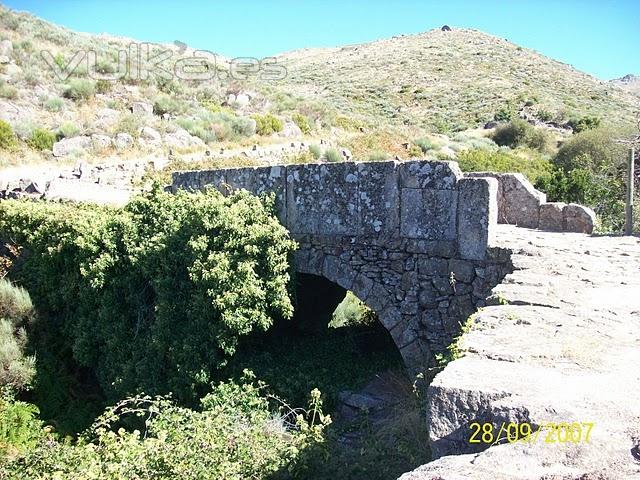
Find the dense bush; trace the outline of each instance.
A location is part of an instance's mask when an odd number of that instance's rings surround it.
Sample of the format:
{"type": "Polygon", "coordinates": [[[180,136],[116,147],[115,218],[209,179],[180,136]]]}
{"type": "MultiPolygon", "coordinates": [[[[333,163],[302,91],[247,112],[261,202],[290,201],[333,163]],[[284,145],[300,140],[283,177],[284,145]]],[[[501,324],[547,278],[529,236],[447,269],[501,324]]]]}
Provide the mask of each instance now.
{"type": "Polygon", "coordinates": [[[31,147],[37,150],[52,150],[53,146],[56,141],[56,134],[46,129],[38,128],[32,132],[30,137],[27,143],[31,147]]]}
{"type": "Polygon", "coordinates": [[[0,279],[0,387],[10,387],[14,390],[25,389],[30,383],[34,374],[34,358],[25,355],[26,338],[25,326],[33,320],[34,313],[30,298],[26,291],[13,285],[5,279],[0,279]]]}
{"type": "Polygon", "coordinates": [[[295,124],[299,127],[303,134],[308,134],[311,132],[311,128],[308,121],[307,117],[301,114],[297,113],[295,113],[292,118],[295,124]]]}
{"type": "Polygon", "coordinates": [[[423,154],[425,154],[429,151],[433,149],[434,147],[433,143],[429,140],[425,138],[421,138],[416,140],[415,139],[414,144],[418,147],[419,147],[423,154]]]}
{"type": "Polygon", "coordinates": [[[462,171],[469,172],[480,172],[484,171],[499,172],[510,172],[523,173],[533,184],[541,178],[549,175],[553,169],[552,163],[535,151],[525,150],[512,151],[501,149],[472,149],[459,151],[457,155],[457,160],[462,171]]]}
{"type": "Polygon", "coordinates": [[[95,84],[92,80],[80,78],[75,78],[70,80],[69,84],[65,88],[63,92],[63,97],[76,101],[85,101],[91,98],[95,95],[95,84]]]}
{"type": "Polygon", "coordinates": [[[319,160],[322,155],[322,151],[320,146],[316,144],[313,144],[309,146],[309,151],[312,155],[315,160],[319,160]]]}
{"type": "Polygon", "coordinates": [[[52,112],[59,112],[63,110],[64,106],[64,100],[58,97],[54,97],[49,99],[44,102],[44,107],[47,111],[52,112]]]}
{"type": "Polygon", "coordinates": [[[588,130],[599,128],[601,124],[601,119],[597,117],[592,117],[587,116],[577,119],[573,119],[569,120],[568,125],[572,127],[574,133],[579,133],[588,130]]]}
{"type": "Polygon", "coordinates": [[[16,137],[14,132],[10,124],[5,121],[0,120],[0,149],[4,150],[9,149],[15,146],[16,142],[16,137]]]}
{"type": "Polygon", "coordinates": [[[324,158],[329,162],[339,162],[343,160],[342,156],[338,150],[334,148],[329,148],[325,150],[324,154],[324,158]]]}
{"type": "Polygon", "coordinates": [[[75,123],[70,122],[66,122],[59,126],[57,133],[59,138],[71,138],[79,135],[80,131],[79,126],[75,123]]]}
{"type": "Polygon", "coordinates": [[[0,83],[0,97],[8,99],[16,99],[18,95],[18,91],[16,87],[13,86],[8,84],[3,80],[1,80],[0,83]]]}
{"type": "Polygon", "coordinates": [[[174,392],[181,399],[197,398],[215,370],[234,352],[239,337],[255,330],[266,330],[277,317],[291,317],[292,307],[287,290],[288,258],[294,247],[286,231],[271,214],[272,199],[267,206],[244,191],[225,198],[217,192],[175,195],[154,191],[134,200],[124,209],[79,205],[63,205],[10,201],[0,202],[0,238],[11,238],[29,252],[19,276],[35,298],[38,309],[54,320],[46,323],[52,337],[62,341],[61,349],[72,351],[76,362],[92,371],[109,398],[118,398],[142,390],[149,393],[174,392]]]}
{"type": "Polygon", "coordinates": [[[270,114],[260,115],[257,114],[252,116],[256,123],[256,132],[260,135],[266,136],[275,133],[282,131],[283,127],[282,121],[273,115],[270,114]]]}
{"type": "Polygon", "coordinates": [[[539,180],[537,187],[546,192],[550,201],[558,201],[579,203],[592,207],[598,215],[600,223],[600,229],[606,231],[622,231],[624,224],[625,175],[625,166],[628,153],[627,147],[615,141],[631,134],[630,130],[617,130],[609,128],[598,128],[586,130],[574,135],[562,145],[554,160],[555,169],[552,175],[539,180]]]}
{"type": "Polygon", "coordinates": [[[537,129],[524,120],[516,119],[502,125],[498,126],[491,136],[492,140],[499,145],[514,148],[521,146],[527,146],[535,149],[543,153],[549,153],[551,149],[551,139],[550,134],[546,131],[541,129],[537,129]]]}
{"type": "Polygon", "coordinates": [[[170,95],[163,94],[156,97],[153,104],[153,110],[154,114],[159,115],[169,114],[176,115],[183,113],[187,109],[184,102],[170,95]]]}
{"type": "Polygon", "coordinates": [[[8,479],[35,478],[61,478],[164,479],[189,478],[219,480],[265,479],[280,471],[289,472],[301,467],[295,464],[304,448],[322,441],[324,428],[331,422],[330,418],[322,413],[319,391],[312,392],[309,409],[292,411],[288,409],[275,410],[261,392],[264,386],[246,381],[241,384],[231,382],[220,384],[201,400],[201,409],[197,411],[179,407],[165,398],[136,397],[121,401],[98,418],[92,427],[74,443],[58,441],[52,434],[39,430],[37,425],[32,425],[35,441],[31,440],[31,448],[12,458],[0,463],[0,477],[8,479]],[[139,429],[128,431],[117,427],[127,421],[139,424],[139,429]]]}

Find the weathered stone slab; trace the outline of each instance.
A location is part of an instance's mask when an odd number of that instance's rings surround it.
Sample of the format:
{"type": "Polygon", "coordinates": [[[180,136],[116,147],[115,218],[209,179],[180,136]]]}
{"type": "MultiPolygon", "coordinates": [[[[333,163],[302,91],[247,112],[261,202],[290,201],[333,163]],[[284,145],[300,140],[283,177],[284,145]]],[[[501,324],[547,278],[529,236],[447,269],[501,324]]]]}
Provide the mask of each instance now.
{"type": "Polygon", "coordinates": [[[564,222],[563,227],[564,231],[571,232],[591,234],[593,232],[596,221],[596,216],[594,211],[587,207],[577,204],[572,203],[563,207],[563,218],[564,222]]]}
{"type": "Polygon", "coordinates": [[[463,176],[456,162],[436,161],[415,161],[400,163],[398,167],[399,180],[401,188],[427,189],[448,190],[455,189],[458,181],[463,176]]]}
{"type": "Polygon", "coordinates": [[[392,162],[370,162],[357,164],[358,180],[358,202],[360,234],[365,235],[398,234],[399,222],[399,192],[397,176],[397,163],[392,162]]]}
{"type": "Polygon", "coordinates": [[[559,202],[550,202],[540,206],[540,217],[539,228],[542,230],[549,231],[562,232],[564,228],[564,216],[563,211],[566,204],[559,202]]]}
{"type": "Polygon", "coordinates": [[[497,197],[498,184],[497,180],[492,178],[463,178],[458,183],[458,202],[457,217],[458,223],[457,227],[459,255],[464,259],[483,260],[486,255],[488,245],[493,239],[495,233],[494,229],[497,222],[497,197]]]}
{"type": "Polygon", "coordinates": [[[452,240],[456,238],[456,223],[457,201],[458,192],[454,190],[432,190],[413,188],[402,188],[401,193],[400,226],[400,236],[412,238],[420,238],[434,240],[452,240]]]}
{"type": "Polygon", "coordinates": [[[358,186],[358,175],[355,163],[345,163],[336,164],[316,164],[294,165],[287,167],[287,184],[286,188],[287,202],[287,226],[292,233],[356,235],[358,230],[357,194],[358,186]]]}

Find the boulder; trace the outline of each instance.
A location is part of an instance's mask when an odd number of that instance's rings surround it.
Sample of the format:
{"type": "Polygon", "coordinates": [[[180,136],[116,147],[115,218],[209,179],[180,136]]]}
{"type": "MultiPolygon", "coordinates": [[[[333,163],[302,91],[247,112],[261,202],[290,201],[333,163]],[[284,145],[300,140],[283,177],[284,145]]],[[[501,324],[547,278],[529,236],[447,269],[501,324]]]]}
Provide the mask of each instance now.
{"type": "Polygon", "coordinates": [[[564,231],[571,232],[591,234],[593,232],[596,221],[596,216],[594,211],[587,207],[577,204],[572,203],[563,207],[563,226],[564,231]]]}
{"type": "Polygon", "coordinates": [[[149,115],[153,115],[153,107],[151,104],[144,102],[134,102],[131,107],[131,112],[135,115],[142,115],[140,116],[149,115]]]}
{"type": "Polygon", "coordinates": [[[156,130],[150,127],[146,126],[140,130],[140,136],[138,141],[141,146],[146,147],[156,147],[162,145],[162,138],[160,133],[156,130]]]}
{"type": "Polygon", "coordinates": [[[5,65],[10,63],[10,57],[6,55],[0,55],[0,64],[1,64],[5,65]]]}
{"type": "Polygon", "coordinates": [[[78,137],[65,138],[57,142],[53,146],[53,155],[56,157],[61,157],[68,156],[75,153],[86,153],[92,146],[92,139],[88,136],[76,136],[78,137]]]}
{"type": "Polygon", "coordinates": [[[278,136],[287,138],[292,137],[297,137],[302,136],[302,132],[300,128],[293,122],[289,121],[284,124],[282,131],[278,133],[278,136]]]}
{"type": "Polygon", "coordinates": [[[92,134],[91,137],[92,146],[94,151],[102,151],[110,147],[112,142],[110,137],[106,135],[100,134],[92,134]]]}
{"type": "Polygon", "coordinates": [[[539,228],[542,230],[558,232],[562,232],[564,229],[564,216],[563,211],[566,205],[561,202],[551,202],[540,205],[539,212],[539,228]]]}
{"type": "Polygon", "coordinates": [[[235,102],[238,106],[243,108],[248,106],[250,102],[251,99],[249,95],[245,93],[239,93],[235,98],[235,102]]]}
{"type": "Polygon", "coordinates": [[[130,147],[133,143],[133,137],[127,133],[121,132],[116,135],[114,139],[114,143],[115,147],[119,150],[123,150],[130,147]]]}
{"type": "Polygon", "coordinates": [[[165,142],[168,146],[178,148],[187,148],[191,147],[204,146],[205,144],[199,137],[191,136],[186,130],[178,128],[175,132],[170,133],[165,136],[165,142]]]}
{"type": "Polygon", "coordinates": [[[95,125],[101,129],[105,129],[113,125],[117,122],[120,115],[120,112],[114,109],[108,108],[102,108],[96,111],[96,120],[95,125]]]}
{"type": "Polygon", "coordinates": [[[341,150],[341,154],[345,160],[346,161],[352,160],[353,156],[350,150],[346,148],[342,148],[341,150]]]}
{"type": "Polygon", "coordinates": [[[13,51],[13,45],[11,41],[12,40],[5,39],[7,40],[2,40],[0,43],[0,55],[5,56],[10,56],[13,51]]]}

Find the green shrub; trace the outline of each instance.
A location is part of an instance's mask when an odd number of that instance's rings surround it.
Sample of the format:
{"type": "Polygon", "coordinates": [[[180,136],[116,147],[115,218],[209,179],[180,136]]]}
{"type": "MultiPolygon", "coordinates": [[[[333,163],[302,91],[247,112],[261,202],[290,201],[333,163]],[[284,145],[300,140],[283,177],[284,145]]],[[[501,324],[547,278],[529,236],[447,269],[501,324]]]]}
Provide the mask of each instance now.
{"type": "Polygon", "coordinates": [[[586,116],[579,119],[573,119],[569,120],[568,125],[573,129],[574,133],[579,133],[587,130],[596,129],[600,127],[601,123],[601,119],[597,117],[592,117],[586,116]]]}
{"type": "Polygon", "coordinates": [[[70,80],[69,84],[65,88],[63,95],[66,98],[76,101],[85,101],[91,98],[95,95],[96,85],[92,80],[81,78],[75,78],[70,80]]]}
{"type": "Polygon", "coordinates": [[[339,162],[343,160],[343,158],[339,151],[334,148],[329,148],[325,150],[324,155],[325,159],[329,162],[339,162]]]}
{"type": "Polygon", "coordinates": [[[154,114],[158,115],[162,115],[167,114],[177,115],[186,111],[186,105],[180,100],[174,97],[167,95],[163,94],[158,96],[154,99],[153,110],[154,114]]]}
{"type": "Polygon", "coordinates": [[[41,151],[48,150],[52,150],[53,146],[56,141],[56,134],[46,129],[36,128],[32,133],[27,143],[30,147],[41,151]]]}
{"type": "Polygon", "coordinates": [[[58,129],[58,138],[71,138],[76,136],[80,134],[80,129],[77,124],[69,122],[64,122],[58,129]]]}
{"type": "Polygon", "coordinates": [[[533,184],[541,178],[549,175],[553,169],[552,163],[536,152],[523,150],[515,152],[493,149],[494,150],[482,149],[471,149],[458,152],[457,156],[457,160],[462,171],[467,172],[502,172],[507,173],[511,172],[524,174],[533,184]]]}
{"type": "Polygon", "coordinates": [[[322,155],[322,151],[319,145],[315,144],[313,144],[309,146],[309,151],[312,155],[315,160],[316,160],[320,159],[322,155]]]}
{"type": "Polygon", "coordinates": [[[495,121],[499,121],[500,122],[505,121],[509,121],[514,117],[515,113],[513,108],[511,107],[503,107],[495,113],[494,118],[495,121]]]}
{"type": "Polygon", "coordinates": [[[96,81],[95,85],[95,89],[97,93],[103,94],[107,93],[111,91],[113,86],[113,82],[108,80],[100,79],[96,81]]]}
{"type": "MultiPolygon", "coordinates": [[[[19,390],[27,388],[31,381],[35,372],[35,358],[25,355],[25,350],[27,339],[25,327],[34,318],[34,313],[30,298],[25,290],[14,286],[5,279],[0,279],[0,388],[9,387],[14,390],[19,390]]],[[[0,431],[0,445],[2,440],[2,435],[0,431]]]]}
{"type": "Polygon", "coordinates": [[[523,145],[527,136],[533,127],[525,121],[519,119],[515,119],[503,125],[499,125],[491,135],[492,140],[497,144],[501,146],[507,146],[514,148],[520,145],[523,145]]]}
{"type": "MultiPolygon", "coordinates": [[[[228,382],[219,384],[201,400],[201,408],[197,411],[180,407],[164,398],[136,397],[126,399],[107,409],[96,421],[93,426],[74,443],[57,441],[52,435],[41,433],[35,443],[31,438],[24,439],[35,445],[17,458],[0,463],[0,477],[5,478],[49,478],[53,471],[58,478],[104,478],[123,479],[160,479],[195,478],[205,480],[232,479],[247,479],[266,480],[282,470],[286,471],[296,468],[296,462],[305,448],[322,442],[324,429],[332,420],[323,414],[320,392],[312,391],[308,409],[291,410],[287,408],[276,410],[262,394],[264,384],[253,385],[248,379],[241,383],[228,382]],[[129,431],[118,427],[127,422],[136,422],[144,432],[137,430],[129,431]]],[[[31,426],[26,432],[37,432],[37,426],[31,426]]]]}
{"type": "Polygon", "coordinates": [[[549,122],[554,119],[554,115],[550,112],[547,110],[541,109],[537,111],[536,116],[540,121],[545,122],[549,122]]]}
{"type": "Polygon", "coordinates": [[[368,156],[368,160],[371,161],[382,161],[387,160],[391,157],[387,153],[383,151],[378,150],[371,152],[368,156]]]}
{"type": "Polygon", "coordinates": [[[37,418],[38,410],[35,405],[15,400],[14,396],[9,389],[3,389],[0,398],[0,477],[6,478],[7,473],[11,460],[35,448],[44,436],[43,425],[37,418]]]}
{"type": "Polygon", "coordinates": [[[371,325],[377,321],[375,313],[370,309],[351,292],[347,292],[346,296],[333,313],[332,319],[330,323],[330,327],[337,328],[346,326],[365,325],[371,325]]]}
{"type": "Polygon", "coordinates": [[[18,91],[14,86],[10,85],[3,81],[0,81],[0,97],[12,100],[17,98],[18,94],[18,91]]]}
{"type": "Polygon", "coordinates": [[[16,137],[14,132],[10,124],[5,121],[0,120],[0,150],[6,150],[12,148],[16,145],[16,137]]]}
{"type": "Polygon", "coordinates": [[[419,147],[423,154],[425,154],[429,151],[433,149],[434,147],[433,143],[429,140],[424,138],[421,138],[414,141],[414,144],[419,147]]]}
{"type": "Polygon", "coordinates": [[[506,124],[498,126],[491,136],[491,138],[497,145],[514,148],[521,146],[527,146],[538,150],[543,153],[549,153],[552,147],[551,135],[547,131],[535,128],[525,120],[515,119],[506,124]]]}
{"type": "Polygon", "coordinates": [[[279,132],[283,130],[283,124],[281,120],[274,116],[270,114],[260,115],[256,114],[251,117],[255,120],[256,124],[256,132],[260,135],[264,136],[279,132]]]}
{"type": "Polygon", "coordinates": [[[134,138],[136,138],[139,136],[139,132],[143,125],[142,119],[138,116],[134,115],[131,113],[125,113],[120,116],[118,120],[113,129],[113,133],[126,133],[130,135],[134,138]]]}
{"type": "Polygon", "coordinates": [[[307,117],[296,112],[293,116],[293,120],[295,124],[299,127],[303,134],[307,135],[311,132],[311,128],[308,121],[307,117]]]}
{"type": "Polygon", "coordinates": [[[47,111],[52,112],[61,112],[64,107],[64,100],[58,97],[54,97],[49,99],[44,102],[44,107],[47,111]]]}
{"type": "Polygon", "coordinates": [[[0,237],[13,239],[28,251],[20,275],[38,303],[38,308],[52,320],[42,327],[52,330],[47,334],[62,341],[59,349],[73,352],[73,360],[93,372],[110,399],[142,390],[151,393],[173,392],[181,399],[197,398],[210,380],[210,375],[234,353],[239,337],[255,330],[267,330],[275,317],[288,318],[293,312],[287,289],[288,259],[295,245],[273,214],[273,198],[265,204],[243,191],[226,198],[213,189],[206,193],[173,195],[155,190],[135,199],[123,209],[10,201],[0,202],[0,237]]]}

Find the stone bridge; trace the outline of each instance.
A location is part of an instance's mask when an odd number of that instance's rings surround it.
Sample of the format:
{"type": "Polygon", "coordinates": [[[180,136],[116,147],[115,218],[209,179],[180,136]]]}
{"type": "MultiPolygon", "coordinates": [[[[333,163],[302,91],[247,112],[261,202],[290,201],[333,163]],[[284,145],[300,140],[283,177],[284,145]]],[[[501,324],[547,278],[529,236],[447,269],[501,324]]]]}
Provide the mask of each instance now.
{"type": "Polygon", "coordinates": [[[436,353],[443,352],[460,329],[460,323],[482,305],[488,292],[506,273],[506,261],[497,259],[494,251],[489,248],[498,214],[496,199],[500,182],[494,178],[465,178],[455,162],[418,161],[404,162],[386,162],[310,164],[184,172],[174,173],[172,189],[202,189],[211,185],[224,193],[241,188],[257,194],[275,192],[278,217],[300,245],[294,262],[297,272],[323,277],[353,293],[375,311],[380,321],[391,334],[408,367],[415,369],[432,364],[436,353]]]}

